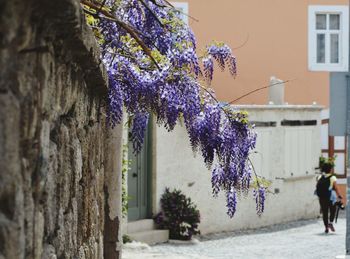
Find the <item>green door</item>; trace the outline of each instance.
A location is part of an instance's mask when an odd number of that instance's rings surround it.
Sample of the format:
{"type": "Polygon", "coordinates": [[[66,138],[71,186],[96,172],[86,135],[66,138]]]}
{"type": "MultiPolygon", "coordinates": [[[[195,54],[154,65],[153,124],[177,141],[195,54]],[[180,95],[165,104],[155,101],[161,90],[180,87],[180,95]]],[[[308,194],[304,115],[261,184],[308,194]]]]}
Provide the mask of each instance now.
{"type": "Polygon", "coordinates": [[[150,185],[150,165],[149,160],[150,154],[149,149],[150,137],[149,135],[151,131],[149,126],[145,134],[144,144],[140,154],[136,155],[133,152],[132,142],[130,140],[128,149],[129,151],[128,155],[131,162],[128,173],[128,220],[133,221],[137,220],[144,219],[150,216],[150,194],[151,190],[150,185]]]}

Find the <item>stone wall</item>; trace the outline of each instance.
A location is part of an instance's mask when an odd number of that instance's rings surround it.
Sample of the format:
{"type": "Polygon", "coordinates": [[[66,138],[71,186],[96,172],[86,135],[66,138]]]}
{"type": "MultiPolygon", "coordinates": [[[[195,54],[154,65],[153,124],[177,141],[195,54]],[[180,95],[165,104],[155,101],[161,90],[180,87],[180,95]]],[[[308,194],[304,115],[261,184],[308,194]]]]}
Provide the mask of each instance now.
{"type": "MultiPolygon", "coordinates": [[[[104,230],[106,212],[110,213],[111,209],[106,206],[109,186],[105,184],[106,179],[111,184],[106,172],[116,169],[117,157],[111,158],[116,153],[110,153],[108,149],[111,145],[106,124],[106,88],[105,74],[99,62],[98,53],[93,36],[86,26],[81,14],[79,1],[69,0],[54,1],[44,0],[0,0],[0,258],[103,258],[104,242],[118,241],[118,217],[113,220],[115,233],[108,233],[113,237],[106,240],[104,230]]],[[[115,217],[117,208],[112,208],[115,217]]]]}

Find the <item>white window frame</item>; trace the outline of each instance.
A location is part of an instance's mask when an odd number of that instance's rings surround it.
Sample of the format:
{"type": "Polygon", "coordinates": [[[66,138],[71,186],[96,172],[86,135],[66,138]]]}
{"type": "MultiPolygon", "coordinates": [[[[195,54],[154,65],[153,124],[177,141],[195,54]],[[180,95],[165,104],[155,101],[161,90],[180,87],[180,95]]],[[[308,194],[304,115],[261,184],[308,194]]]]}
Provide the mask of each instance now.
{"type": "Polygon", "coordinates": [[[341,5],[310,5],[308,12],[308,58],[309,70],[314,71],[344,72],[349,70],[349,6],[341,5]],[[321,64],[322,63],[317,63],[317,43],[316,36],[317,38],[316,25],[316,14],[320,14],[340,14],[339,53],[339,63],[333,64],[329,62],[329,55],[330,49],[329,42],[326,38],[325,46],[326,50],[326,62],[321,64]]]}
{"type": "Polygon", "coordinates": [[[184,15],[189,13],[189,6],[187,2],[171,2],[171,4],[176,8],[174,9],[180,8],[178,9],[182,9],[182,11],[184,14],[182,14],[182,19],[188,26],[189,20],[187,15],[184,15]]]}

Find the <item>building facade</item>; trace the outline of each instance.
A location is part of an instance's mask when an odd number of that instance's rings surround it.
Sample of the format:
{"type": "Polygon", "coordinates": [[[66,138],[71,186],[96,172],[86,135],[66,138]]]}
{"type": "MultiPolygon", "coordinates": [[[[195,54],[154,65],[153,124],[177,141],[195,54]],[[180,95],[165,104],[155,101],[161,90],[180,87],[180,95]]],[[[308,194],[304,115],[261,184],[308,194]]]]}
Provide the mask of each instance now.
{"type": "MultiPolygon", "coordinates": [[[[211,195],[210,172],[204,166],[200,157],[194,158],[186,139],[187,137],[183,129],[177,128],[174,133],[169,133],[152,125],[148,135],[148,147],[137,161],[147,172],[137,167],[138,173],[147,177],[136,180],[132,173],[128,176],[134,184],[132,191],[139,201],[130,201],[141,216],[129,215],[129,222],[150,217],[159,211],[159,199],[165,187],[180,188],[197,203],[202,213],[201,231],[205,233],[228,230],[258,227],[285,221],[317,216],[318,210],[317,198],[312,194],[315,186],[315,169],[319,156],[337,155],[336,172],[340,178],[345,177],[346,163],[346,138],[328,137],[329,99],[329,90],[331,73],[348,70],[348,43],[349,35],[348,0],[305,0],[301,1],[289,0],[281,1],[271,0],[261,1],[239,0],[197,1],[193,0],[183,1],[172,2],[176,8],[181,10],[180,16],[193,30],[198,42],[198,54],[213,40],[220,40],[230,45],[237,59],[238,75],[234,80],[227,72],[216,71],[212,85],[220,101],[229,102],[257,89],[269,85],[271,77],[275,77],[285,82],[283,106],[269,105],[269,90],[265,89],[249,95],[233,103],[251,112],[251,119],[262,122],[275,121],[275,127],[270,128],[258,127],[258,148],[261,155],[253,158],[255,164],[262,175],[273,182],[272,192],[280,192],[270,197],[266,209],[266,216],[257,219],[254,212],[254,201],[246,202],[242,200],[237,217],[232,221],[226,215],[224,197],[214,200],[211,195]],[[290,128],[282,126],[282,120],[309,120],[316,121],[315,125],[290,128]],[[293,198],[296,188],[299,194],[293,198]],[[312,139],[312,145],[305,145],[312,139]],[[321,105],[324,109],[321,114],[321,105]]],[[[345,179],[339,179],[340,186],[345,194],[345,179]]]]}
{"type": "MultiPolygon", "coordinates": [[[[333,137],[328,135],[330,82],[332,77],[336,72],[349,72],[349,0],[326,0],[280,1],[268,0],[263,2],[238,0],[202,1],[189,0],[175,2],[174,5],[188,12],[187,21],[197,37],[199,50],[205,48],[206,44],[216,40],[223,41],[231,46],[237,58],[238,74],[235,80],[226,73],[217,72],[214,76],[213,86],[219,99],[229,102],[258,88],[269,85],[269,80],[273,76],[285,81],[284,99],[286,104],[306,105],[315,104],[325,106],[322,115],[322,156],[337,156],[335,171],[338,176],[341,190],[345,197],[346,158],[347,154],[346,137],[333,137]]],[[[239,100],[236,104],[265,104],[269,103],[268,90],[264,89],[239,100]]]]}

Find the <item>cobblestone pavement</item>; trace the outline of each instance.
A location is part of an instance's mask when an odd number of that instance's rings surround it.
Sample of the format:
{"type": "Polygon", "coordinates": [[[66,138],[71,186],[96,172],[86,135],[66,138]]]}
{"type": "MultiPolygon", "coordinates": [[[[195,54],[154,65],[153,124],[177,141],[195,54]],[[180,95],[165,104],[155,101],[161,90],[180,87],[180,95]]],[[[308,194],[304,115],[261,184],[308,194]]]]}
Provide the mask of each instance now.
{"type": "Polygon", "coordinates": [[[340,255],[344,255],[345,246],[346,220],[342,216],[335,225],[336,232],[328,234],[323,233],[324,230],[322,220],[309,220],[299,221],[281,225],[274,226],[257,230],[215,234],[201,237],[199,241],[191,244],[174,244],[168,243],[159,245],[151,246],[133,244],[124,248],[123,253],[123,259],[146,259],[150,258],[169,259],[188,259],[192,258],[199,259],[206,259],[210,258],[221,259],[241,258],[248,259],[260,258],[283,259],[295,258],[300,259],[312,259],[335,258],[340,255]]]}

